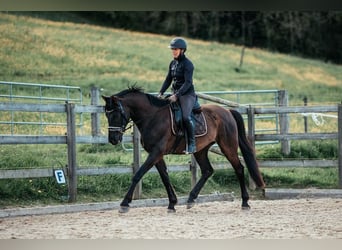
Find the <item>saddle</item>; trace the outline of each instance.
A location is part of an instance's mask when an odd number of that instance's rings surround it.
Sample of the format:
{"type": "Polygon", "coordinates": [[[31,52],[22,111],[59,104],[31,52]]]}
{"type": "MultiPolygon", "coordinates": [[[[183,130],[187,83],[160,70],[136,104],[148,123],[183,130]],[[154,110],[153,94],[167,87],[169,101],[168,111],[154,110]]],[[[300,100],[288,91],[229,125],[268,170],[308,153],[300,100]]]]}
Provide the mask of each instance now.
{"type": "MultiPolygon", "coordinates": [[[[171,119],[171,129],[173,134],[180,137],[184,136],[183,122],[182,117],[182,112],[181,107],[178,101],[177,102],[171,103],[169,108],[171,119]]],[[[198,102],[197,98],[194,106],[192,110],[191,116],[194,123],[195,131],[195,137],[199,137],[203,136],[207,134],[207,125],[205,117],[203,113],[202,112],[200,104],[198,102]]]]}

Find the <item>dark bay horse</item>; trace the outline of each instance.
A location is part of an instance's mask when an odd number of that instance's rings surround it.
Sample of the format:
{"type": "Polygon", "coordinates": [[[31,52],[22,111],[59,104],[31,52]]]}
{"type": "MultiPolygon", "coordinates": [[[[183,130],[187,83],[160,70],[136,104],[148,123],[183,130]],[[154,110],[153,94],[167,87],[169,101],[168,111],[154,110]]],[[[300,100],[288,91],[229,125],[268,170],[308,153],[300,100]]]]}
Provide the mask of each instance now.
{"type": "MultiPolygon", "coordinates": [[[[134,86],[129,88],[109,97],[101,96],[105,101],[105,113],[109,124],[108,128],[109,132],[108,137],[109,142],[115,145],[121,142],[126,126],[130,119],[135,123],[139,130],[141,135],[141,142],[143,147],[148,153],[148,157],[133,177],[132,182],[126,195],[121,203],[119,212],[127,212],[129,208],[129,204],[132,200],[134,189],[145,173],[155,165],[159,173],[168,195],[169,200],[168,211],[175,211],[174,207],[177,202],[177,198],[168,176],[167,169],[163,156],[167,154],[184,154],[185,144],[184,138],[174,150],[176,136],[172,134],[171,127],[171,120],[169,112],[169,101],[145,93],[139,88],[134,86]]],[[[190,193],[187,202],[189,208],[193,206],[196,198],[209,177],[213,174],[213,168],[210,163],[208,157],[208,151],[212,145],[216,142],[234,169],[240,184],[243,210],[249,208],[248,200],[249,198],[245,182],[244,173],[244,168],[239,159],[238,154],[238,148],[239,146],[250,174],[258,188],[264,189],[265,185],[258,166],[253,148],[247,139],[242,116],[236,110],[228,110],[217,105],[206,104],[202,106],[202,111],[206,118],[208,128],[207,135],[196,138],[196,145],[197,151],[194,156],[201,169],[201,177],[190,193]]]]}

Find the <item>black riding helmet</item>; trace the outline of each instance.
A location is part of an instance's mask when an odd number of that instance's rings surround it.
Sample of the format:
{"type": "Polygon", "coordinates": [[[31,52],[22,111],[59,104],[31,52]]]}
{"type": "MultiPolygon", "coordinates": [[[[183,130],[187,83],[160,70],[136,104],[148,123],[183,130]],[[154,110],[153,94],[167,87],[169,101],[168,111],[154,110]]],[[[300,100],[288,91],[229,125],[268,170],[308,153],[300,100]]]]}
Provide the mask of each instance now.
{"type": "Polygon", "coordinates": [[[184,39],[180,37],[177,37],[172,39],[169,46],[168,47],[172,49],[183,49],[184,51],[185,52],[187,48],[187,44],[185,40],[184,39]]]}

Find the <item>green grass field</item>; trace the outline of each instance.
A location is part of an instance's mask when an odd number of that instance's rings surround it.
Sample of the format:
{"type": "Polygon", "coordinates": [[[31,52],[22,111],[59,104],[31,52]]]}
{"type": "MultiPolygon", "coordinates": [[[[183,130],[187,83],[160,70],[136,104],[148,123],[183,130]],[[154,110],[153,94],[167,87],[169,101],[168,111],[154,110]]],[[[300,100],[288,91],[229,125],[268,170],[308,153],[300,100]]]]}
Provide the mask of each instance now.
{"type": "MultiPolygon", "coordinates": [[[[107,94],[113,94],[134,83],[144,87],[146,91],[154,92],[158,91],[167,71],[168,64],[171,59],[171,54],[167,46],[172,37],[113,29],[87,24],[77,24],[69,22],[56,22],[22,16],[0,13],[1,50],[0,59],[1,67],[0,76],[2,80],[22,82],[30,82],[79,86],[86,90],[93,85],[103,88],[107,94]]],[[[246,48],[242,73],[235,72],[235,68],[239,65],[240,59],[241,47],[230,44],[224,44],[187,39],[189,46],[187,54],[192,60],[195,66],[194,80],[197,91],[226,90],[285,89],[290,92],[290,101],[292,105],[303,104],[302,99],[305,94],[310,103],[340,103],[342,88],[341,82],[342,76],[341,65],[327,64],[317,60],[312,60],[256,49],[246,48]]]]}
{"type": "MultiPolygon", "coordinates": [[[[77,86],[81,87],[85,105],[90,102],[89,93],[92,86],[102,88],[105,95],[115,94],[133,83],[143,87],[146,92],[158,92],[163,81],[172,55],[167,47],[172,37],[114,29],[95,25],[45,20],[17,14],[0,12],[0,81],[6,81],[77,86]]],[[[213,91],[284,89],[288,91],[290,106],[303,105],[303,99],[306,95],[309,105],[327,105],[341,103],[342,83],[342,66],[253,48],[246,48],[242,69],[239,73],[235,69],[240,63],[241,46],[187,39],[189,46],[187,54],[195,64],[194,82],[197,91],[213,91]]],[[[66,165],[66,146],[42,145],[1,145],[0,150],[0,169],[47,167],[58,167],[66,165]]],[[[52,179],[25,179],[21,180],[0,180],[1,206],[21,203],[28,204],[39,203],[64,202],[65,187],[58,186],[52,179]]],[[[297,187],[337,187],[337,169],[262,169],[268,184],[272,187],[292,186],[297,187]]],[[[79,201],[87,201],[112,200],[122,196],[126,190],[129,176],[79,177],[79,201]]],[[[83,166],[131,165],[132,155],[124,151],[121,146],[101,145],[78,145],[78,165],[83,166]]],[[[225,191],[234,190],[239,193],[237,184],[233,173],[230,168],[228,171],[218,171],[202,192],[225,191]]],[[[318,152],[319,157],[328,158],[336,158],[337,147],[335,140],[322,147],[318,145],[304,154],[304,149],[312,146],[312,142],[294,143],[293,157],[316,157],[308,152],[318,152]],[[331,149],[322,155],[325,148],[331,149]]],[[[158,177],[150,173],[144,180],[144,196],[166,196],[165,192],[158,177]]],[[[187,194],[190,190],[190,179],[188,173],[171,175],[178,194],[187,194]]],[[[310,132],[337,131],[337,120],[333,118],[325,118],[325,125],[317,126],[309,119],[310,132]]],[[[279,158],[279,145],[257,146],[258,158],[279,158]]],[[[302,132],[303,117],[291,117],[291,132],[302,132]]],[[[167,156],[167,160],[170,164],[188,162],[186,157],[167,156]]],[[[48,134],[64,134],[66,129],[56,127],[44,132],[48,134]]],[[[21,133],[37,134],[34,127],[23,127],[21,133]]],[[[84,116],[85,131],[89,133],[89,116],[84,116]]],[[[221,156],[211,155],[212,160],[219,162],[224,160],[221,156]]],[[[33,94],[24,89],[17,89],[18,94],[33,94]]],[[[18,114],[25,120],[33,119],[32,115],[18,114]]],[[[8,128],[0,124],[1,133],[7,134],[8,128]]],[[[2,119],[8,119],[11,114],[3,112],[2,119]]],[[[45,118],[51,120],[64,119],[55,116],[45,118]]],[[[264,97],[255,95],[255,103],[264,97]]],[[[272,126],[263,123],[263,127],[272,126]]]]}

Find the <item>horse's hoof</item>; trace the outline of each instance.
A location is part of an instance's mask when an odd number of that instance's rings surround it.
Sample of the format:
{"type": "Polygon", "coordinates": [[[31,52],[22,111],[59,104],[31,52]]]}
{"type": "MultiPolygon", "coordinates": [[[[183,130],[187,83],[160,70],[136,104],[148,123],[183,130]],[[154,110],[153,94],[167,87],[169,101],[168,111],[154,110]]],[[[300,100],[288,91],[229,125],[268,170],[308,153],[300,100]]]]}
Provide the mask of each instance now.
{"type": "Polygon", "coordinates": [[[242,206],[242,210],[245,211],[247,211],[251,209],[252,208],[248,205],[246,206],[242,206]]]}
{"type": "Polygon", "coordinates": [[[118,209],[119,213],[127,213],[129,210],[129,206],[120,206],[119,211],[118,209]]]}
{"type": "Polygon", "coordinates": [[[264,188],[262,190],[262,197],[265,198],[266,196],[266,192],[264,188]]]}
{"type": "Polygon", "coordinates": [[[174,208],[168,208],[167,211],[169,213],[175,213],[176,211],[176,209],[174,208]]]}
{"type": "Polygon", "coordinates": [[[195,202],[188,202],[187,205],[187,209],[190,209],[195,206],[195,202]]]}

